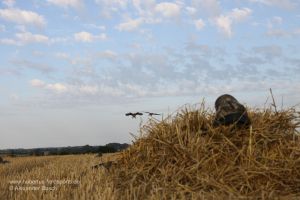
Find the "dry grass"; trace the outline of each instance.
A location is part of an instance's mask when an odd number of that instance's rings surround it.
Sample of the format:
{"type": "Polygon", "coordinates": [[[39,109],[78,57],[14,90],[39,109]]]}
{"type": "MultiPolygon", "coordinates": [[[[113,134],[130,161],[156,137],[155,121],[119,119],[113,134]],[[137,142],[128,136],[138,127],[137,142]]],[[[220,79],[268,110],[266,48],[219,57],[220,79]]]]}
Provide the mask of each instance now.
{"type": "Polygon", "coordinates": [[[115,159],[115,155],[104,155],[103,158],[95,158],[95,155],[69,155],[67,156],[56,156],[34,157],[25,157],[5,158],[11,162],[5,165],[0,165],[0,199],[20,199],[25,200],[56,199],[113,199],[114,194],[113,193],[112,185],[106,177],[106,173],[105,169],[92,170],[91,166],[100,162],[115,159]],[[16,189],[18,185],[23,188],[29,188],[29,191],[23,191],[16,189]],[[12,184],[9,182],[14,181],[26,181],[26,183],[12,184]],[[43,186],[50,189],[55,187],[55,190],[43,190],[43,186]],[[40,187],[38,190],[34,191],[32,187],[40,187]],[[13,186],[14,190],[10,190],[11,186],[13,186]],[[62,182],[67,180],[71,182],[62,182]],[[57,180],[61,182],[53,182],[57,180]],[[53,181],[51,185],[50,181],[53,181]]]}
{"type": "Polygon", "coordinates": [[[300,113],[292,109],[282,111],[262,110],[250,110],[248,113],[253,125],[249,128],[238,129],[233,126],[213,128],[211,124],[214,115],[201,104],[200,108],[185,108],[178,112],[175,116],[171,116],[162,121],[151,120],[141,128],[141,134],[130,148],[118,155],[105,156],[98,158],[94,155],[33,157],[23,158],[7,158],[11,163],[4,165],[0,165],[0,199],[119,199],[248,199],[300,199],[300,142],[297,133],[300,123],[300,113]],[[80,181],[80,185],[61,185],[54,191],[9,191],[9,181],[14,180],[46,180],[44,179],[61,180],[67,179],[80,181]],[[92,170],[90,166],[111,160],[117,161],[109,170],[102,168],[92,170]]]}
{"type": "Polygon", "coordinates": [[[300,199],[300,144],[297,132],[300,122],[300,114],[293,109],[277,112],[270,109],[249,111],[249,116],[252,121],[252,126],[248,129],[238,129],[233,126],[213,128],[211,124],[213,114],[202,105],[200,109],[184,109],[175,116],[160,122],[152,120],[142,129],[142,135],[131,148],[124,152],[121,160],[113,168],[111,173],[114,181],[114,185],[118,199],[226,199],[230,198],[237,199],[255,198],[259,199],[280,198],[291,198],[300,199]]]}

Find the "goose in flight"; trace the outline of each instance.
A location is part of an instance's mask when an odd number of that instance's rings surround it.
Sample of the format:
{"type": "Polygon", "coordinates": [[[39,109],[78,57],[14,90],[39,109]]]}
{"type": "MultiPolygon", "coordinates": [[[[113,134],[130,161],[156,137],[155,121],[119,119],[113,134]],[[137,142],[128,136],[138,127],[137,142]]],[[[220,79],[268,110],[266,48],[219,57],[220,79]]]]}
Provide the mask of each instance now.
{"type": "Polygon", "coordinates": [[[144,112],[146,113],[150,116],[157,115],[161,115],[161,114],[150,112],[144,112]]]}
{"type": "Polygon", "coordinates": [[[143,113],[137,112],[133,113],[129,112],[130,113],[126,113],[125,116],[132,116],[132,118],[136,118],[137,115],[141,115],[139,116],[143,115],[143,113]]]}

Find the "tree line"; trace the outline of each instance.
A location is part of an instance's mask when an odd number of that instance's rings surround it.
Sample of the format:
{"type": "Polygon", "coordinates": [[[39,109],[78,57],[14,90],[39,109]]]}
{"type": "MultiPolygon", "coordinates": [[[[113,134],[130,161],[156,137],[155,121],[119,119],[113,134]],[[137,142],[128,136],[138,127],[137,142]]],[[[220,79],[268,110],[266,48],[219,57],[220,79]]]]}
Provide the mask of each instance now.
{"type": "Polygon", "coordinates": [[[0,154],[4,155],[13,156],[34,156],[55,155],[64,155],[77,154],[98,153],[112,153],[120,151],[127,148],[130,145],[125,143],[124,144],[118,143],[110,143],[103,146],[92,146],[88,145],[80,146],[57,147],[42,148],[22,149],[10,149],[0,150],[0,154]]]}

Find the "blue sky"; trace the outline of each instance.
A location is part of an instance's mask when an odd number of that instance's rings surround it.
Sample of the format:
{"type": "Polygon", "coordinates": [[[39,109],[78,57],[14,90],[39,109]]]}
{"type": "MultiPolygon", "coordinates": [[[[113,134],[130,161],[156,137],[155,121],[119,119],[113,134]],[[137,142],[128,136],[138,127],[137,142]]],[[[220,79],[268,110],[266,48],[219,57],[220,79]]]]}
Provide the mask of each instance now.
{"type": "Polygon", "coordinates": [[[0,148],[61,146],[90,144],[97,145],[112,142],[129,142],[133,139],[129,133],[137,134],[138,125],[147,121],[147,116],[133,120],[124,116],[125,112],[144,111],[164,113],[165,116],[187,103],[196,104],[205,98],[208,106],[212,106],[215,99],[221,94],[229,93],[248,106],[263,107],[269,95],[269,88],[272,88],[278,102],[290,107],[300,102],[300,0],[192,0],[188,1],[122,0],[50,0],[44,1],[32,0],[26,1],[2,0],[0,6],[0,148]]]}

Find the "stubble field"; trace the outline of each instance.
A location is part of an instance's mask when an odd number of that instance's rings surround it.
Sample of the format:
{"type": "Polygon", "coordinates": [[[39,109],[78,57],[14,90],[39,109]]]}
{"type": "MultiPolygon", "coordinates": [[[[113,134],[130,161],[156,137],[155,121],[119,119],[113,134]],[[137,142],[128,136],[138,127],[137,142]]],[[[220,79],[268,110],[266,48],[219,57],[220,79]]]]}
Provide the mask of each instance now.
{"type": "Polygon", "coordinates": [[[87,155],[77,155],[55,156],[45,156],[39,157],[35,156],[27,157],[18,157],[12,158],[8,157],[4,158],[11,163],[0,165],[0,199],[20,199],[24,200],[45,199],[113,199],[112,188],[109,187],[110,184],[105,177],[107,172],[105,168],[92,169],[92,166],[97,164],[115,159],[119,154],[105,154],[103,157],[99,158],[92,154],[87,155]]]}
{"type": "Polygon", "coordinates": [[[117,154],[106,154],[99,158],[92,154],[88,155],[54,156],[3,158],[11,163],[0,164],[0,199],[20,199],[24,200],[45,199],[125,199],[147,199],[152,200],[161,199],[165,200],[174,199],[194,200],[207,199],[300,199],[300,112],[293,108],[278,111],[271,108],[261,109],[248,109],[251,122],[251,127],[239,127],[235,125],[215,127],[212,126],[213,113],[200,104],[200,108],[196,107],[186,108],[180,111],[176,115],[160,121],[152,119],[140,129],[140,134],[129,148],[117,154]],[[91,168],[100,163],[105,163],[103,167],[91,168]],[[108,167],[109,161],[116,161],[108,167]]]}

